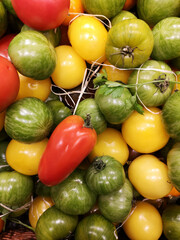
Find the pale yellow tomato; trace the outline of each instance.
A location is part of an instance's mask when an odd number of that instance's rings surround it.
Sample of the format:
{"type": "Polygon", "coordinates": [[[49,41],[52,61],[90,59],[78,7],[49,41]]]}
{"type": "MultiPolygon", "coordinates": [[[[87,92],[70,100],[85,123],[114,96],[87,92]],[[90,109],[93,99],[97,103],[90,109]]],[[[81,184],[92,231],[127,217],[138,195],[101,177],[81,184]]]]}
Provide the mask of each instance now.
{"type": "Polygon", "coordinates": [[[143,154],[133,160],[128,169],[128,177],[132,184],[139,193],[144,197],[150,199],[156,199],[161,198],[167,195],[171,190],[173,186],[172,185],[168,177],[168,168],[166,164],[161,161],[155,156],[151,154],[143,154]]]}
{"type": "Polygon", "coordinates": [[[105,56],[105,48],[107,36],[107,31],[105,27],[102,22],[94,16],[90,16],[84,15],[85,16],[80,16],[78,17],[69,25],[68,34],[69,39],[72,46],[79,55],[84,59],[89,62],[96,61],[101,62],[105,61],[106,57],[105,56]]]}
{"type": "Polygon", "coordinates": [[[107,76],[109,81],[121,81],[126,84],[130,75],[132,72],[132,70],[121,70],[117,68],[111,64],[106,60],[103,64],[104,64],[101,69],[100,72],[101,73],[104,71],[102,70],[106,70],[107,76]]]}
{"type": "Polygon", "coordinates": [[[43,80],[35,80],[31,78],[21,75],[23,74],[18,73],[20,81],[20,86],[17,98],[16,99],[16,100],[27,97],[34,97],[38,98],[43,101],[45,101],[48,97],[51,91],[51,82],[50,78],[43,80]]]}
{"type": "Polygon", "coordinates": [[[37,222],[39,218],[42,214],[45,211],[49,208],[54,205],[54,204],[53,200],[49,197],[36,196],[38,197],[34,198],[29,209],[29,221],[32,227],[35,229],[37,222]]]}
{"type": "Polygon", "coordinates": [[[164,147],[167,143],[169,139],[169,136],[165,128],[162,120],[161,111],[159,108],[155,108],[150,108],[149,107],[150,111],[144,109],[144,113],[143,115],[135,111],[131,114],[129,118],[123,122],[122,127],[122,133],[123,137],[128,145],[133,149],[138,152],[143,153],[151,153],[159,150],[164,147]]]}
{"type": "Polygon", "coordinates": [[[48,142],[48,138],[46,138],[41,141],[29,144],[24,143],[16,141],[17,140],[12,139],[9,143],[6,150],[6,159],[9,165],[16,171],[25,175],[35,175],[39,172],[38,171],[39,162],[48,142]]]}
{"type": "Polygon", "coordinates": [[[160,237],[162,233],[163,229],[162,220],[161,216],[159,212],[154,206],[149,203],[141,201],[142,202],[137,202],[135,207],[132,210],[132,211],[125,222],[123,226],[123,228],[127,236],[132,240],[158,240],[160,237]]]}
{"type": "Polygon", "coordinates": [[[85,73],[86,67],[86,63],[84,59],[71,47],[73,46],[64,45],[62,45],[55,48],[57,57],[57,61],[55,69],[51,76],[54,83],[58,86],[65,89],[71,89],[76,87],[82,83],[85,73]]]}
{"type": "Polygon", "coordinates": [[[127,162],[129,154],[129,150],[127,145],[122,136],[120,131],[112,128],[105,128],[107,129],[97,136],[97,142],[89,156],[90,161],[92,162],[95,157],[104,155],[108,155],[113,157],[117,160],[123,165],[127,162]]]}
{"type": "Polygon", "coordinates": [[[5,111],[1,112],[0,113],[0,131],[3,129],[5,117],[5,111]]]}

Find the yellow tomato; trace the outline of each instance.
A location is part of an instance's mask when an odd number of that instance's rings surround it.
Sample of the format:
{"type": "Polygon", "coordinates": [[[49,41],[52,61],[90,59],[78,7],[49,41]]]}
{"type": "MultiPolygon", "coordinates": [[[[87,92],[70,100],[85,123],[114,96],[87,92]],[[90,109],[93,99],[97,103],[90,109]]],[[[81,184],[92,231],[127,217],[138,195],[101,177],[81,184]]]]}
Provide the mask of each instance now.
{"type": "Polygon", "coordinates": [[[68,34],[69,39],[72,46],[79,55],[84,59],[89,62],[95,61],[102,62],[105,60],[105,48],[107,36],[107,31],[104,25],[98,19],[93,16],[89,16],[85,15],[86,16],[80,16],[78,17],[69,25],[68,34]]]}
{"type": "Polygon", "coordinates": [[[157,240],[159,239],[161,235],[163,230],[162,219],[160,214],[158,210],[152,205],[146,202],[138,202],[134,208],[125,222],[123,226],[123,228],[127,236],[132,240],[157,240]]]}
{"type": "Polygon", "coordinates": [[[66,45],[62,45],[55,48],[57,57],[57,61],[55,69],[51,77],[52,77],[53,82],[58,86],[65,89],[69,89],[74,88],[81,84],[83,80],[86,68],[86,64],[84,59],[77,54],[75,50],[70,46],[66,45]]]}
{"type": "Polygon", "coordinates": [[[5,116],[5,111],[1,112],[0,113],[0,131],[3,129],[5,116]]]}
{"type": "Polygon", "coordinates": [[[113,157],[117,160],[123,165],[127,162],[129,154],[129,150],[127,145],[122,136],[120,131],[117,130],[112,128],[107,128],[107,129],[97,136],[97,142],[89,156],[90,161],[92,162],[95,157],[104,155],[108,155],[113,157]]]}
{"type": "Polygon", "coordinates": [[[70,6],[68,14],[62,24],[63,25],[67,25],[65,26],[69,25],[70,21],[78,15],[74,13],[83,13],[84,11],[83,5],[81,0],[70,0],[70,6]]]}
{"type": "Polygon", "coordinates": [[[117,68],[111,64],[106,60],[104,63],[103,67],[101,68],[100,73],[104,70],[106,70],[109,82],[110,81],[121,81],[126,84],[130,75],[132,71],[133,70],[121,70],[117,68]]]}
{"type": "Polygon", "coordinates": [[[151,112],[145,109],[144,110],[144,114],[142,115],[135,111],[131,114],[129,118],[123,122],[122,127],[122,133],[123,137],[128,145],[133,149],[138,152],[143,153],[151,153],[161,149],[162,148],[166,145],[169,139],[169,136],[166,130],[162,121],[161,110],[158,108],[153,107],[155,108],[150,108],[151,112]]]}
{"type": "Polygon", "coordinates": [[[35,229],[36,225],[37,222],[39,218],[42,214],[42,213],[52,206],[54,205],[53,200],[49,197],[36,196],[38,197],[34,198],[32,203],[29,209],[29,221],[32,227],[35,229]]]}
{"type": "Polygon", "coordinates": [[[35,175],[39,172],[38,171],[39,162],[48,142],[48,141],[47,137],[41,141],[29,144],[24,143],[16,141],[17,140],[12,139],[9,143],[6,150],[6,159],[9,165],[15,170],[25,175],[35,175]]]}
{"type": "Polygon", "coordinates": [[[156,157],[154,155],[148,154],[144,154],[134,159],[130,165],[128,169],[128,175],[129,179],[134,187],[143,197],[150,199],[156,199],[161,198],[165,196],[171,191],[172,187],[172,185],[168,177],[168,168],[166,164],[161,161],[156,157]]]}
{"type": "Polygon", "coordinates": [[[34,97],[38,98],[43,101],[45,101],[48,97],[50,93],[51,89],[50,90],[51,85],[51,81],[50,78],[43,80],[35,80],[31,78],[24,76],[18,72],[20,81],[20,86],[17,98],[16,99],[16,100],[27,97],[34,97]]]}

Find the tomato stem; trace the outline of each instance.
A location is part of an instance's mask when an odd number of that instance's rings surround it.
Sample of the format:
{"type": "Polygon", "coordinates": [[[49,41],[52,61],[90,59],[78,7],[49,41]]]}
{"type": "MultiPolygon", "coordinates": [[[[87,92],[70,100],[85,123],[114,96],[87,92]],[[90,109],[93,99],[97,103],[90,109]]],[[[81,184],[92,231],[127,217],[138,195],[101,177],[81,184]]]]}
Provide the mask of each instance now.
{"type": "Polygon", "coordinates": [[[104,161],[98,158],[96,158],[93,163],[93,165],[94,169],[98,172],[102,171],[106,166],[107,165],[103,162],[104,161]]]}

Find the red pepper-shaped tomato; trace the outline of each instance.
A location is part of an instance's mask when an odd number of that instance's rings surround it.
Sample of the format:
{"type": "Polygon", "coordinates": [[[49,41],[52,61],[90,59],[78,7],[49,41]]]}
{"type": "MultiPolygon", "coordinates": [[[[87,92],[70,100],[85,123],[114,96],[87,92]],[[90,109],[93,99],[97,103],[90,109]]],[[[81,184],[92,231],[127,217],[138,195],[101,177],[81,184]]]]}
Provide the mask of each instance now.
{"type": "Polygon", "coordinates": [[[65,118],[55,129],[51,135],[45,150],[40,161],[38,172],[39,180],[46,185],[51,186],[58,184],[71,174],[75,169],[85,158],[92,150],[96,143],[97,137],[96,131],[92,128],[90,126],[88,119],[85,122],[80,116],[72,115],[65,118]]]}

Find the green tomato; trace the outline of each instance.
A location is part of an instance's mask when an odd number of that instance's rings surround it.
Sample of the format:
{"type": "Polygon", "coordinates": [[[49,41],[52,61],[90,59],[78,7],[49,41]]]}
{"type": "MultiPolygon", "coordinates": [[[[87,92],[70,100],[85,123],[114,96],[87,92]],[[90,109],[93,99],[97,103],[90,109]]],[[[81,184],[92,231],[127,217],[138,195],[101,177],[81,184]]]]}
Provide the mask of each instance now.
{"type": "Polygon", "coordinates": [[[116,15],[116,16],[111,19],[112,26],[120,22],[121,21],[129,19],[137,19],[137,17],[132,13],[130,11],[122,10],[121,12],[116,15]]]}
{"type": "Polygon", "coordinates": [[[14,65],[16,68],[21,74],[31,78],[33,78],[37,80],[42,80],[48,78],[53,72],[55,68],[56,64],[56,54],[55,50],[53,46],[42,33],[32,30],[28,30],[19,33],[14,37],[10,44],[8,48],[8,52],[11,60],[14,65]]]}

